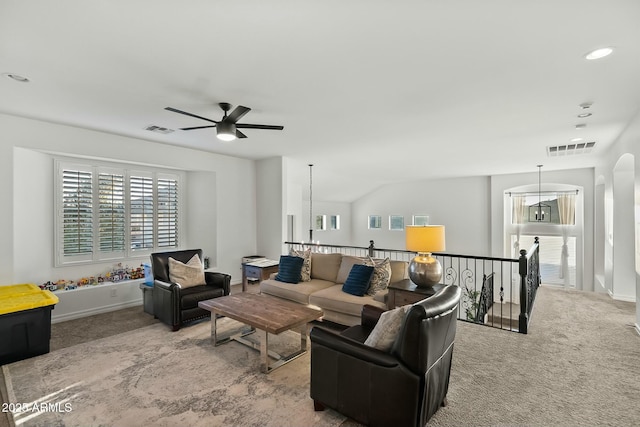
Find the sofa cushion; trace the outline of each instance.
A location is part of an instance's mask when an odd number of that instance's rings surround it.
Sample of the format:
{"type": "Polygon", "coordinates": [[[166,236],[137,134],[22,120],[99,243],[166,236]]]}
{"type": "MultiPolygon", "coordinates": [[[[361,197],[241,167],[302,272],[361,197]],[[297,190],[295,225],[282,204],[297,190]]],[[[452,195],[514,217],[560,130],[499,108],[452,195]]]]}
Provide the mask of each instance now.
{"type": "Polygon", "coordinates": [[[367,304],[386,309],[387,305],[382,302],[376,301],[373,296],[366,295],[362,296],[357,296],[346,293],[342,291],[342,285],[335,285],[315,292],[309,296],[309,303],[313,305],[321,307],[325,312],[325,319],[328,311],[331,311],[345,314],[351,316],[359,322],[360,317],[363,305],[367,304]]]}
{"type": "Polygon", "coordinates": [[[169,274],[170,281],[179,285],[181,289],[184,289],[195,286],[204,285],[205,281],[204,268],[197,254],[195,254],[187,263],[183,263],[171,257],[168,258],[169,274]]]}
{"type": "Polygon", "coordinates": [[[355,264],[352,268],[349,275],[342,288],[342,291],[351,295],[362,296],[366,293],[369,287],[374,270],[374,267],[360,264],[355,264]]]}
{"type": "Polygon", "coordinates": [[[406,305],[382,313],[375,327],[365,341],[364,344],[384,351],[390,351],[393,344],[398,334],[406,316],[407,311],[411,308],[411,305],[406,305]]]}
{"type": "Polygon", "coordinates": [[[309,248],[305,250],[297,250],[291,247],[289,255],[294,256],[300,257],[304,260],[301,272],[301,281],[309,281],[311,278],[311,249],[309,248]]]}
{"type": "Polygon", "coordinates": [[[260,286],[260,292],[274,296],[304,304],[309,304],[309,296],[313,293],[335,285],[335,283],[317,279],[313,279],[307,282],[300,282],[296,284],[285,283],[272,279],[261,281],[260,286]]]}
{"type": "Polygon", "coordinates": [[[313,252],[311,255],[311,278],[334,282],[335,284],[342,257],[342,254],[338,253],[326,254],[313,252]]]}
{"type": "Polygon", "coordinates": [[[386,289],[390,283],[391,273],[390,259],[388,257],[383,260],[375,260],[370,257],[365,261],[365,265],[374,267],[374,270],[369,287],[366,294],[375,295],[379,291],[386,289]]]}
{"type": "Polygon", "coordinates": [[[343,255],[341,261],[341,262],[336,279],[336,284],[341,284],[345,283],[353,266],[359,264],[364,264],[364,259],[359,257],[348,255],[343,255]]]}
{"type": "Polygon", "coordinates": [[[297,256],[293,256],[281,255],[276,280],[283,282],[289,283],[296,284],[301,281],[301,271],[303,266],[304,260],[303,258],[297,256]]]}

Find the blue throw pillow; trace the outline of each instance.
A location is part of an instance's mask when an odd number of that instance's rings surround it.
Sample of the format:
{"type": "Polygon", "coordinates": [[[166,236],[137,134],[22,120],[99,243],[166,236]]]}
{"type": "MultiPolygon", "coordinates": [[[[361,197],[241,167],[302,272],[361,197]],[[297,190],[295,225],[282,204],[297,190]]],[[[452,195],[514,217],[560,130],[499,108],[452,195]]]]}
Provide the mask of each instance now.
{"type": "Polygon", "coordinates": [[[300,257],[294,256],[282,255],[280,258],[280,264],[279,262],[278,272],[275,278],[278,281],[289,283],[297,284],[301,279],[301,273],[304,261],[304,259],[300,257]]]}
{"type": "Polygon", "coordinates": [[[368,289],[375,267],[357,264],[351,268],[349,275],[342,288],[342,291],[357,296],[363,296],[368,289]]]}

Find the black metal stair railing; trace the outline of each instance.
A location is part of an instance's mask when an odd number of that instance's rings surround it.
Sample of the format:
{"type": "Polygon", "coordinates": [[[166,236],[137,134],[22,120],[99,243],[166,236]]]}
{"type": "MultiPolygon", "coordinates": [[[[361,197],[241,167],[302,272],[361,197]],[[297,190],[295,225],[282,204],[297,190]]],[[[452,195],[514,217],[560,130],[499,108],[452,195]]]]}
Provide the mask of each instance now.
{"type": "MultiPolygon", "coordinates": [[[[523,333],[527,333],[529,321],[537,289],[540,283],[539,260],[539,242],[537,237],[529,251],[523,250],[519,259],[440,253],[433,254],[440,262],[443,268],[442,284],[455,284],[463,289],[463,294],[458,313],[458,319],[500,329],[523,333]]],[[[291,249],[302,249],[311,248],[314,252],[331,253],[340,253],[353,256],[383,259],[388,257],[393,260],[410,262],[416,252],[401,250],[376,248],[373,240],[368,246],[352,246],[295,242],[284,242],[291,249]]]]}

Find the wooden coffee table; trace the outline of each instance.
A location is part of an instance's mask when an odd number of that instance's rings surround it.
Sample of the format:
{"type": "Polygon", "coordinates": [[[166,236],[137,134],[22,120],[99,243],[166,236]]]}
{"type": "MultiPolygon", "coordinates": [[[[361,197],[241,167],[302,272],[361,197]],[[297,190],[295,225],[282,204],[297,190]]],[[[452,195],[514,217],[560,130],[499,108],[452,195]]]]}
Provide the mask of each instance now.
{"type": "Polygon", "coordinates": [[[306,353],[307,347],[308,323],[319,318],[324,314],[321,310],[308,307],[301,304],[261,294],[243,293],[226,296],[199,302],[198,306],[203,309],[211,311],[211,336],[215,346],[234,340],[260,351],[260,368],[262,372],[268,373],[306,353]],[[282,356],[268,349],[268,334],[278,334],[291,329],[298,329],[301,335],[300,350],[286,356],[282,356]],[[251,329],[233,333],[224,337],[218,336],[216,315],[228,317],[248,325],[251,329]],[[243,338],[243,337],[258,330],[261,339],[259,344],[243,338]],[[269,364],[269,357],[276,359],[274,363],[269,364]]]}

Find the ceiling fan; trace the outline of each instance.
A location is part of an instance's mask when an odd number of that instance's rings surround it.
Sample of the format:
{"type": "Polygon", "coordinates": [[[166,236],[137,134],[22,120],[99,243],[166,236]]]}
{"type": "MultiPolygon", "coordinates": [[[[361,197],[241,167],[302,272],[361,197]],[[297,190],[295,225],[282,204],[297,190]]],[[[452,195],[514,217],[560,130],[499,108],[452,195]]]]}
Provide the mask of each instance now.
{"type": "Polygon", "coordinates": [[[220,108],[224,111],[224,117],[219,121],[210,119],[187,112],[170,107],[166,107],[165,110],[197,118],[213,123],[213,125],[200,126],[194,127],[181,128],[181,130],[191,130],[209,128],[215,127],[217,132],[217,137],[224,141],[231,141],[237,138],[247,138],[247,136],[238,129],[258,129],[283,130],[284,126],[270,125],[265,125],[241,123],[236,123],[252,109],[242,106],[237,106],[229,115],[228,113],[232,106],[228,103],[219,103],[220,108]]]}

